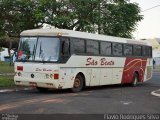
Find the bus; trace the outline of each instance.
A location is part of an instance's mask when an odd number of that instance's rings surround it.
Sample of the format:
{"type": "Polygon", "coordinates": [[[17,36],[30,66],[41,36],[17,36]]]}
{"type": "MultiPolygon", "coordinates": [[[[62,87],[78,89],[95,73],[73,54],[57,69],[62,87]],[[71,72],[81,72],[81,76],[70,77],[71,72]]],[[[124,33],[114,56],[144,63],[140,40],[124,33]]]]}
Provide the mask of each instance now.
{"type": "Polygon", "coordinates": [[[152,47],[147,43],[143,41],[124,38],[103,35],[81,32],[69,30],[61,29],[35,29],[23,31],[20,35],[20,39],[17,57],[15,64],[15,72],[14,81],[16,85],[21,86],[30,86],[35,87],[41,91],[50,89],[48,88],[59,89],[66,89],[70,88],[73,92],[77,92],[81,91],[84,87],[91,86],[97,86],[117,84],[129,84],[135,87],[138,83],[142,83],[148,80],[152,77],[153,64],[152,57],[152,47]]]}

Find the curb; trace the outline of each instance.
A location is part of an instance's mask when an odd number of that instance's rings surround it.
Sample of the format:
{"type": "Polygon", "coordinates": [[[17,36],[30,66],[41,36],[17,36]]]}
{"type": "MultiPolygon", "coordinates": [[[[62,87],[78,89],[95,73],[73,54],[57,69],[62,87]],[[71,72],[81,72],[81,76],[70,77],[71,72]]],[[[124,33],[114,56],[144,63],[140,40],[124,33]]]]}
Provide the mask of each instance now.
{"type": "Polygon", "coordinates": [[[0,93],[11,92],[24,90],[27,91],[28,90],[32,90],[34,88],[7,88],[9,89],[5,88],[7,89],[3,88],[5,89],[0,89],[0,93]]]}
{"type": "Polygon", "coordinates": [[[0,93],[7,92],[11,92],[15,90],[13,89],[2,89],[1,91],[0,89],[0,93]]]}
{"type": "Polygon", "coordinates": [[[160,93],[160,89],[154,91],[153,92],[152,90],[151,95],[155,96],[160,97],[160,93]],[[158,91],[159,93],[157,93],[158,91]]]}

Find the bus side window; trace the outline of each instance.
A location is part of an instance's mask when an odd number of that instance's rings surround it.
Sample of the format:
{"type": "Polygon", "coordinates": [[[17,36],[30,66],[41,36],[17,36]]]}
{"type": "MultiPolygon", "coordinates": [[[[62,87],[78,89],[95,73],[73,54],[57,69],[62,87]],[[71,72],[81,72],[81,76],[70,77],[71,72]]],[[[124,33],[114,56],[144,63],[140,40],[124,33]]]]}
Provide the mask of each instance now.
{"type": "Polygon", "coordinates": [[[149,47],[149,57],[152,57],[152,47],[149,47]]]}
{"type": "Polygon", "coordinates": [[[122,44],[120,43],[112,43],[113,47],[112,46],[113,55],[116,56],[122,56],[123,54],[122,49],[123,51],[122,44]]]}
{"type": "Polygon", "coordinates": [[[133,48],[134,56],[142,56],[142,47],[139,45],[135,45],[133,46],[134,50],[133,48]]]}
{"type": "Polygon", "coordinates": [[[70,48],[69,41],[67,38],[63,38],[61,44],[61,54],[65,56],[67,55],[68,56],[70,52],[70,48]]]}
{"type": "Polygon", "coordinates": [[[146,57],[152,57],[152,48],[148,46],[143,46],[143,56],[146,57]]]}

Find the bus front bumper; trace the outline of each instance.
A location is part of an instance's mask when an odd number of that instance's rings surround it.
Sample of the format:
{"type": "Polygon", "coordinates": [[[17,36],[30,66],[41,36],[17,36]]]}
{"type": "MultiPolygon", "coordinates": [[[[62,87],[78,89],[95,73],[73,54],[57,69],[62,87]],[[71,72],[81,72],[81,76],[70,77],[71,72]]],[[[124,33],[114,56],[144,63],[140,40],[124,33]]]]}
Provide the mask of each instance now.
{"type": "Polygon", "coordinates": [[[63,88],[64,84],[63,82],[59,82],[58,80],[55,81],[43,80],[43,83],[41,79],[40,81],[38,80],[39,81],[33,80],[29,80],[25,79],[21,80],[22,79],[16,79],[18,78],[14,77],[14,81],[17,86],[24,86],[37,87],[46,88],[61,89],[63,88]]]}

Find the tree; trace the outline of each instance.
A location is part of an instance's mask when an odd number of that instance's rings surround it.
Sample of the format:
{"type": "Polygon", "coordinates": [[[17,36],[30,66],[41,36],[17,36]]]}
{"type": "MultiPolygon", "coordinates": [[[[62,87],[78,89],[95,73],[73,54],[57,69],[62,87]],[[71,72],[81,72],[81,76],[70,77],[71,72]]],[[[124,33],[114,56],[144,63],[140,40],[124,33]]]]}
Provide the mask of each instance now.
{"type": "Polygon", "coordinates": [[[39,20],[36,19],[35,14],[36,5],[36,1],[30,0],[1,0],[0,8],[2,9],[1,12],[1,16],[0,16],[2,19],[0,21],[4,22],[3,23],[3,26],[1,31],[3,30],[7,36],[15,37],[19,36],[19,33],[24,30],[27,29],[31,29],[40,27],[38,26],[39,20]]]}
{"type": "Polygon", "coordinates": [[[128,3],[127,1],[123,1],[115,4],[105,4],[103,5],[104,9],[102,9],[101,22],[102,20],[101,29],[101,33],[104,34],[114,36],[131,38],[132,37],[132,33],[136,28],[137,23],[143,19],[143,17],[144,16],[140,15],[140,9],[137,4],[133,3],[128,3]]]}
{"type": "Polygon", "coordinates": [[[141,21],[143,17],[140,13],[140,9],[138,5],[134,3],[130,3],[129,0],[112,0],[114,1],[108,0],[0,0],[0,38],[4,35],[6,39],[7,38],[19,37],[20,32],[24,30],[29,29],[40,28],[45,23],[49,24],[58,28],[74,30],[95,33],[97,32],[103,34],[122,37],[132,37],[132,33],[136,28],[137,22],[141,21]]]}
{"type": "Polygon", "coordinates": [[[96,9],[97,4],[96,4],[98,0],[60,0],[56,1],[56,0],[49,1],[51,0],[40,0],[38,4],[37,11],[39,18],[44,19],[40,22],[45,23],[46,23],[56,27],[57,28],[68,29],[73,30],[84,31],[93,32],[97,31],[93,29],[96,27],[92,26],[94,17],[93,17],[95,13],[94,9],[96,9]]]}
{"type": "Polygon", "coordinates": [[[59,1],[54,0],[50,1],[51,0],[41,0],[38,4],[38,14],[40,19],[44,19],[40,22],[50,24],[58,28],[66,29],[89,32],[95,33],[97,32],[103,34],[121,37],[127,37],[131,38],[132,37],[132,33],[136,28],[137,22],[142,21],[143,17],[140,13],[140,9],[137,4],[133,3],[130,3],[129,0],[113,0],[112,2],[109,0],[57,0],[59,1]]]}
{"type": "MultiPolygon", "coordinates": [[[[20,32],[21,32],[26,29],[31,29],[40,27],[39,26],[39,21],[35,18],[37,18],[35,15],[35,11],[37,4],[36,6],[36,1],[30,0],[0,0],[0,11],[1,9],[0,18],[0,42],[6,43],[8,43],[4,45],[2,44],[4,46],[0,46],[1,47],[7,46],[9,48],[8,50],[10,58],[11,56],[10,51],[12,48],[14,43],[17,43],[17,39],[19,39],[20,32]]],[[[19,44],[15,45],[17,46],[19,44]]]]}
{"type": "Polygon", "coordinates": [[[130,38],[132,37],[132,33],[136,28],[137,23],[143,19],[143,17],[140,13],[140,9],[137,3],[130,3],[129,0],[71,0],[0,0],[0,39],[0,43],[0,47],[6,46],[9,48],[9,52],[15,42],[18,47],[18,41],[20,33],[24,30],[38,28],[42,27],[44,23],[46,23],[56,27],[57,28],[74,30],[87,32],[94,33],[98,32],[98,33],[107,35],[130,38]]]}

